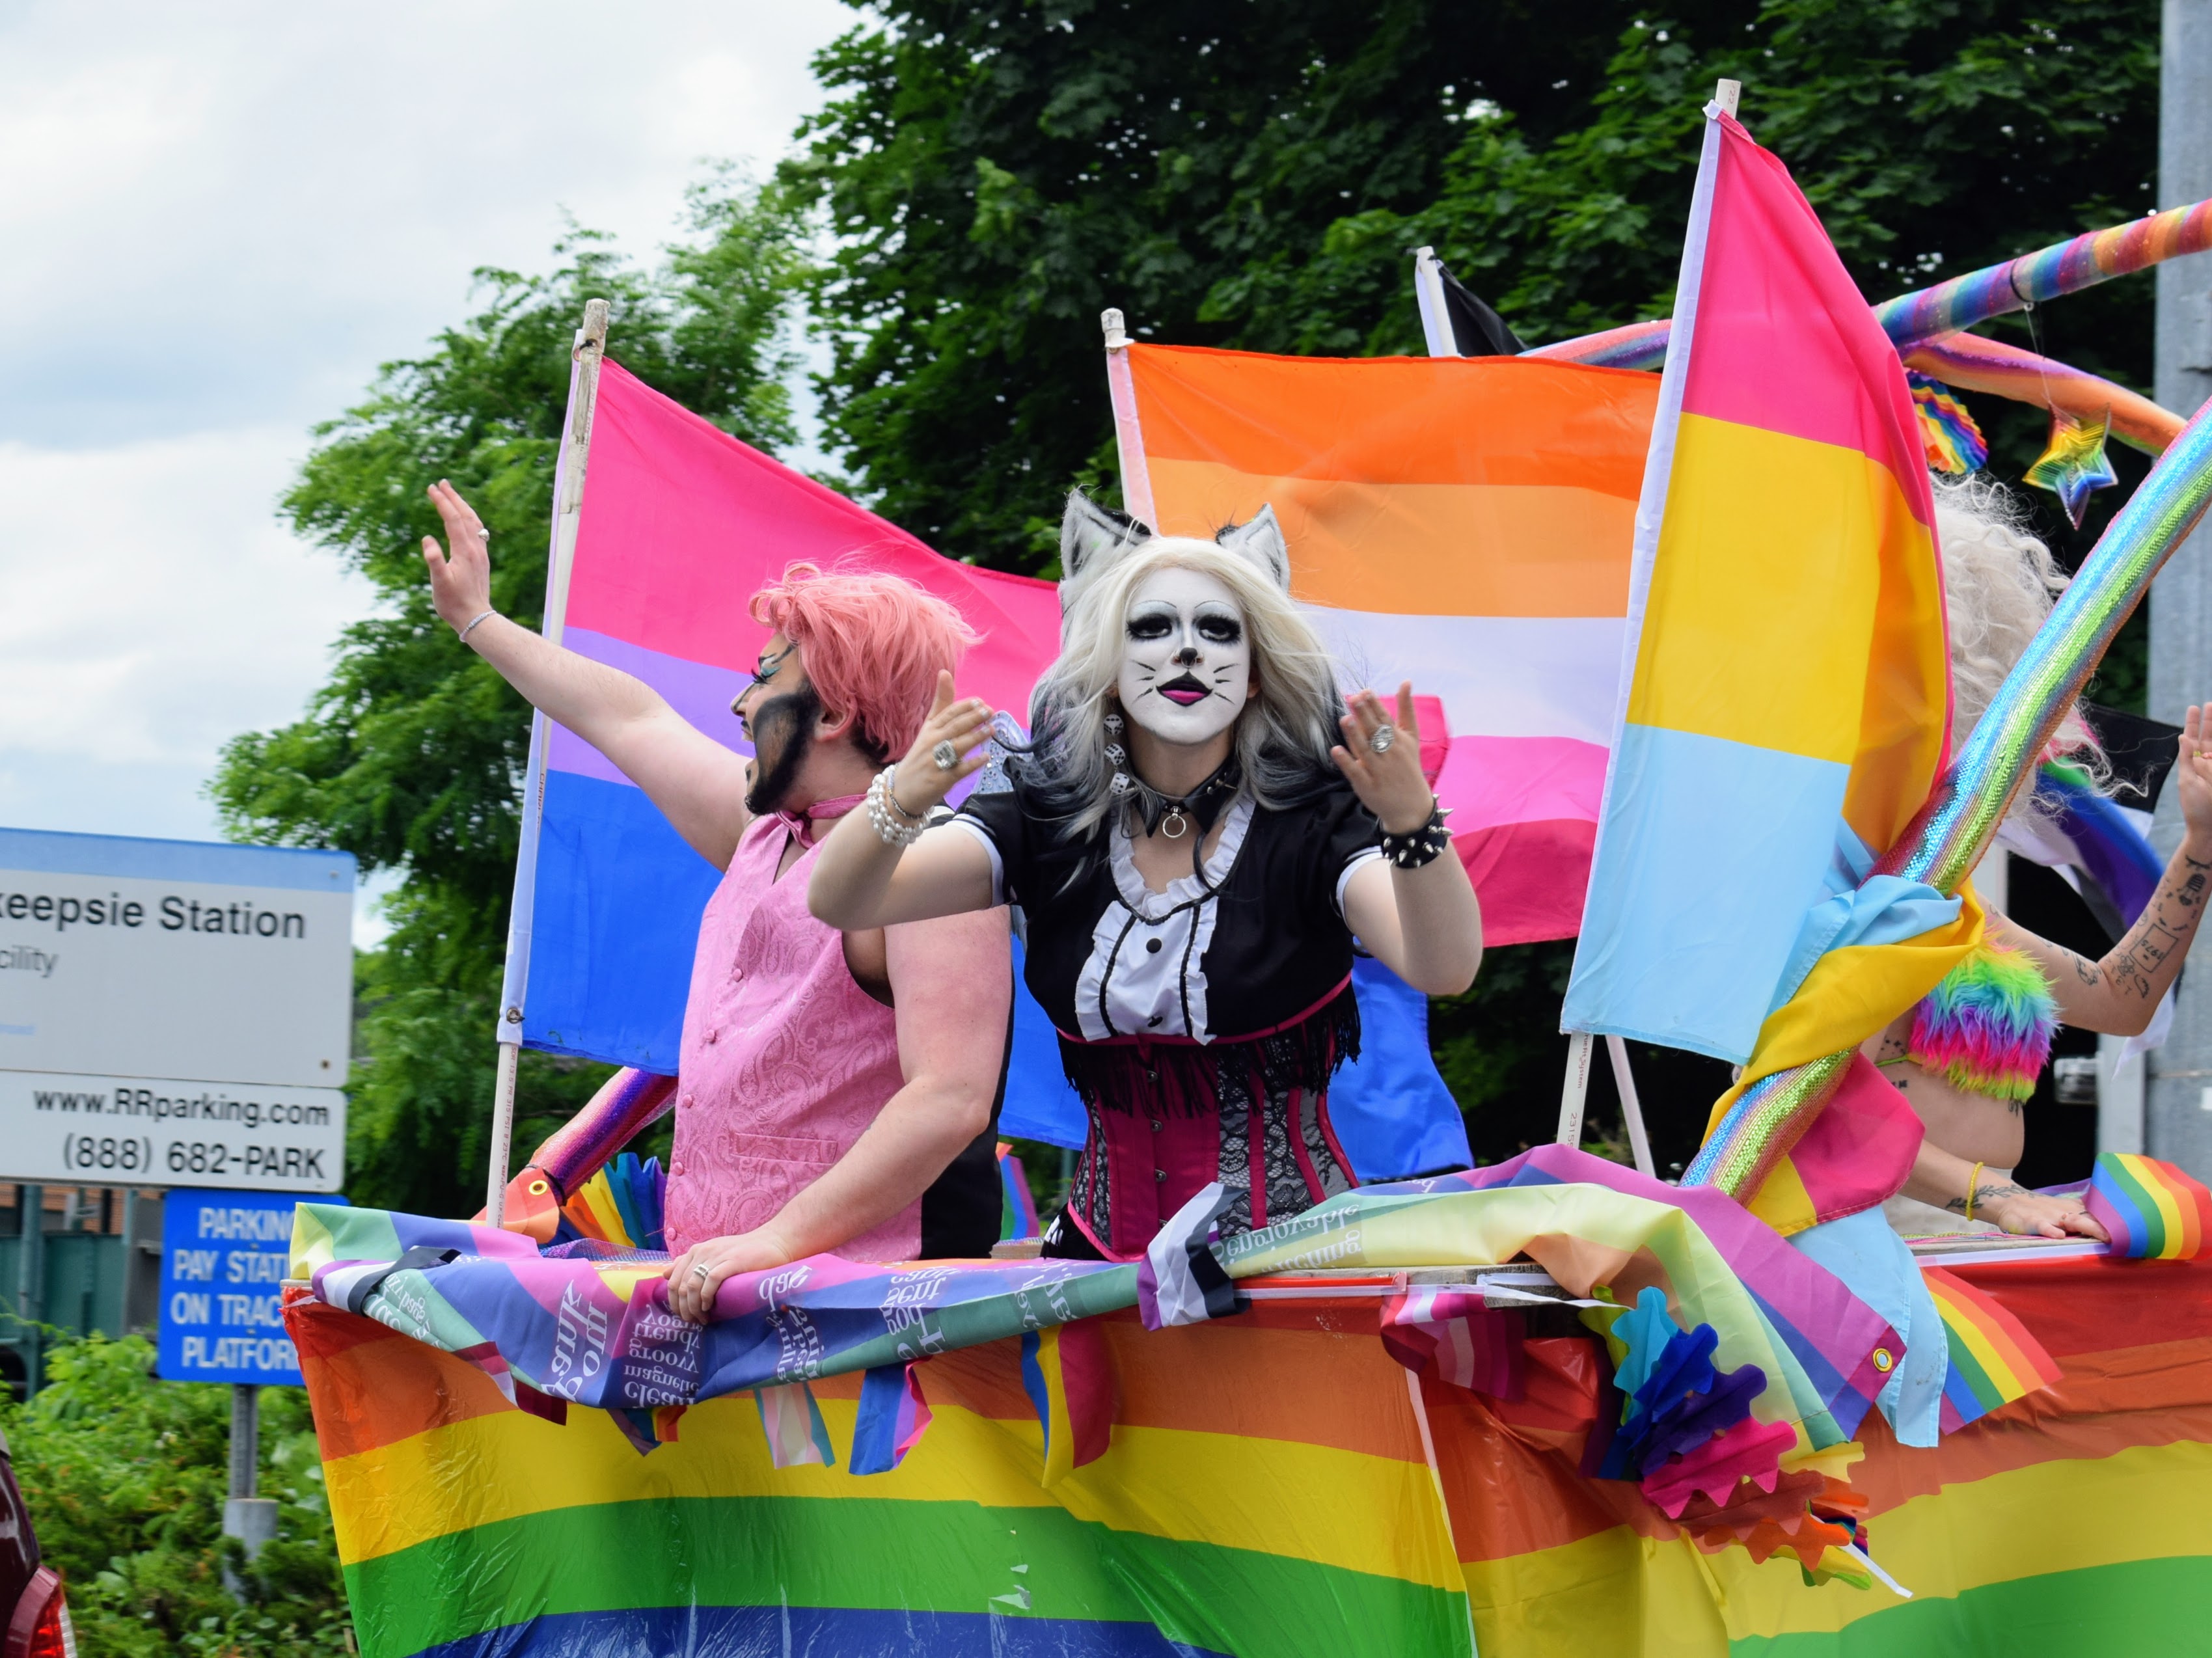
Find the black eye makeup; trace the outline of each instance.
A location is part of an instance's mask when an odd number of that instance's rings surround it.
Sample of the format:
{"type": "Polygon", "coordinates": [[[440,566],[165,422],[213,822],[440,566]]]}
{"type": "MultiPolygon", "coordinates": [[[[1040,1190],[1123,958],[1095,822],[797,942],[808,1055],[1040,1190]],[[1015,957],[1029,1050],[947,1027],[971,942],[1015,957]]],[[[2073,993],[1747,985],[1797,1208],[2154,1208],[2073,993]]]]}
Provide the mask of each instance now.
{"type": "Polygon", "coordinates": [[[1176,619],[1172,610],[1157,610],[1139,613],[1130,617],[1127,624],[1127,631],[1129,640],[1139,641],[1155,641],[1168,637],[1174,629],[1176,619]]]}
{"type": "Polygon", "coordinates": [[[1231,613],[1216,610],[1201,612],[1196,620],[1196,632],[1200,639],[1218,645],[1234,645],[1243,642],[1243,630],[1240,619],[1231,613]]]}

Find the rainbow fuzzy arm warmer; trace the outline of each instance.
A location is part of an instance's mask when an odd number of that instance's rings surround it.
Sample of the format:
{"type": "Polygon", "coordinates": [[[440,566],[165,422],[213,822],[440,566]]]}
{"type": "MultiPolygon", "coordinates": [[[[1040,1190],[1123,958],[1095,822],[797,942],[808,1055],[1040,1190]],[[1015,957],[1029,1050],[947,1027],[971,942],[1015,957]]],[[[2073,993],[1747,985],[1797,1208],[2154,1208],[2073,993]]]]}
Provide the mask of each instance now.
{"type": "Polygon", "coordinates": [[[2057,1019],[2049,984],[2037,963],[2021,951],[1983,945],[1950,972],[1917,1007],[1908,1047],[1909,1058],[1964,1090],[2010,1101],[2029,1098],[2050,1049],[2057,1019]]]}

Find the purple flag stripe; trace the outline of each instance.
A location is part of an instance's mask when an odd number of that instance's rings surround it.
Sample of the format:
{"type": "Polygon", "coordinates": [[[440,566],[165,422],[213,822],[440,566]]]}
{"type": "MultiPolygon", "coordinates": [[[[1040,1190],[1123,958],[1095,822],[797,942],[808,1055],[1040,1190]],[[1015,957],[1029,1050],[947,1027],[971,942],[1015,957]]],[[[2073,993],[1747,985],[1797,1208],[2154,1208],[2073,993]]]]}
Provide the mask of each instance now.
{"type": "MultiPolygon", "coordinates": [[[[580,654],[638,677],[656,690],[691,725],[739,754],[752,753],[730,706],[750,678],[745,671],[696,663],[645,648],[587,629],[572,627],[565,630],[562,643],[580,654]]],[[[594,748],[557,724],[551,726],[547,764],[553,769],[623,784],[631,781],[594,748]]]]}

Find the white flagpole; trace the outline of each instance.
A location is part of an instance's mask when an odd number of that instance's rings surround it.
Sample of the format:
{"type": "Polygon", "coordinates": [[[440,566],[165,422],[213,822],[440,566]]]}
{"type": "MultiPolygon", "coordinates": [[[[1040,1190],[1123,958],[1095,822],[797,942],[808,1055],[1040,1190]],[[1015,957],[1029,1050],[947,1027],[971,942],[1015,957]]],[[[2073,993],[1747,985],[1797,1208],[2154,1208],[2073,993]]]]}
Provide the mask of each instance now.
{"type": "Polygon", "coordinates": [[[1417,306],[1422,323],[1427,355],[1432,357],[1460,357],[1447,303],[1441,268],[1431,246],[1424,246],[1413,250],[1415,265],[1414,282],[1417,306]]]}
{"type": "Polygon", "coordinates": [[[1129,341],[1121,311],[1107,308],[1100,316],[1106,354],[1110,399],[1115,422],[1124,512],[1157,531],[1158,528],[1128,355],[1129,341]]]}
{"type": "MultiPolygon", "coordinates": [[[[498,1058],[487,1178],[486,1224],[496,1228],[501,1224],[511,1155],[515,1091],[532,940],[535,878],[543,803],[547,723],[543,714],[534,714],[524,788],[520,835],[496,1037],[498,1058]]],[[[610,316],[607,301],[588,300],[572,349],[572,379],[556,470],[551,545],[541,635],[557,644],[562,635],[570,571],[580,523],[580,508],[599,380],[610,316]]]]}
{"type": "Polygon", "coordinates": [[[1624,1039],[1617,1035],[1608,1035],[1606,1039],[1635,1168],[1645,1176],[1656,1179],[1656,1169],[1624,1039]]]}

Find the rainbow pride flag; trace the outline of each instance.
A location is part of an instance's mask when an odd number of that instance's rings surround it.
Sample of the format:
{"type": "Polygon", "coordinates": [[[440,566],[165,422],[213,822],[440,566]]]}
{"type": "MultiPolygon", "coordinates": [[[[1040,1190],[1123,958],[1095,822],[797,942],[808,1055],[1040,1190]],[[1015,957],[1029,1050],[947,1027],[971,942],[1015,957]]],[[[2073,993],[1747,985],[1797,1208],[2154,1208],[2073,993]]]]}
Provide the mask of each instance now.
{"type": "Polygon", "coordinates": [[[1562,1023],[1747,1062],[1770,1015],[1790,999],[1821,957],[1844,946],[1871,951],[1955,920],[1959,906],[1917,884],[1865,878],[1925,798],[1947,752],[1949,676],[1930,495],[1913,407],[1896,355],[1784,166],[1711,106],[1644,482],[1627,610],[1631,638],[1586,909],[1562,1023]]]}
{"type": "Polygon", "coordinates": [[[1873,1417],[1859,1441],[1784,1472],[1775,1501],[1848,1471],[1862,1546],[1912,1598],[1833,1581],[1812,1588],[1788,1548],[1759,1562],[1723,1539],[1765,1500],[1719,1511],[1696,1497],[1675,1520],[1630,1484],[1580,1472],[1603,1412],[1620,1409],[1598,1337],[1560,1333],[1526,1340],[1514,1400],[1408,1373],[1376,1338],[1379,1306],[1402,1290],[1388,1273],[1244,1282],[1254,1304],[1233,1318],[1147,1333],[1130,1311],[1092,1321],[1114,1388],[1104,1448],[1047,1485],[1046,1446],[1015,1337],[934,1355],[911,1370],[932,1423],[892,1468],[854,1473],[872,1370],[812,1383],[834,1460],[777,1464],[762,1411],[740,1394],[699,1404],[645,1457],[608,1412],[571,1410],[565,1427],[512,1407],[491,1376],[459,1357],[295,1291],[288,1313],[313,1409],[354,1629],[366,1658],[689,1651],[1164,1658],[1595,1654],[1711,1658],[2005,1658],[2075,1644],[2100,1655],[2197,1651],[2212,1582],[2212,1263],[2077,1260],[1956,1267],[2057,1359],[2057,1381],[1921,1450],[1901,1449],[1873,1417]]]}
{"type": "Polygon", "coordinates": [[[1648,374],[1521,359],[1320,359],[1133,343],[1108,351],[1127,509],[1164,532],[1205,537],[1271,504],[1286,532],[1295,594],[1353,679],[1387,689],[1407,678],[1441,706],[1424,717],[1424,747],[1449,739],[1437,786],[1483,904],[1486,938],[1497,944],[1572,936],[1579,923],[1617,698],[1634,514],[1659,384],[1648,374]]]}
{"type": "Polygon", "coordinates": [[[2089,1212],[2108,1230],[2116,1253],[2130,1257],[2173,1260],[2193,1260],[2212,1245],[2212,1193],[2176,1165],[2138,1154],[2103,1152],[2097,1158],[2087,1199],[2089,1212]]]}
{"type": "Polygon", "coordinates": [[[2019,1321],[1994,1297],[1946,1268],[1930,1266],[1920,1269],[1945,1328],[1949,1357],[1942,1410],[1942,1430],[1947,1435],[2002,1406],[2057,1382],[2060,1369],[2019,1321]]]}
{"type": "MultiPolygon", "coordinates": [[[[729,706],[748,680],[768,631],[747,612],[750,596],[798,560],[902,574],[954,604],[983,637],[961,665],[961,690],[1024,716],[1036,676],[1058,651],[1059,607],[1053,584],[961,565],[841,495],[774,461],[651,389],[610,360],[601,368],[576,543],[565,594],[549,605],[548,636],[583,655],[644,679],[694,726],[739,753],[750,753],[729,706]]],[[[524,1008],[523,1041],[534,1048],[673,1074],[699,916],[720,875],[684,844],[641,791],[586,743],[550,725],[543,744],[542,807],[535,859],[520,866],[506,1004],[524,1008]]]]}

